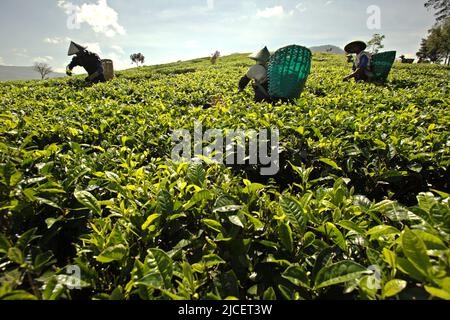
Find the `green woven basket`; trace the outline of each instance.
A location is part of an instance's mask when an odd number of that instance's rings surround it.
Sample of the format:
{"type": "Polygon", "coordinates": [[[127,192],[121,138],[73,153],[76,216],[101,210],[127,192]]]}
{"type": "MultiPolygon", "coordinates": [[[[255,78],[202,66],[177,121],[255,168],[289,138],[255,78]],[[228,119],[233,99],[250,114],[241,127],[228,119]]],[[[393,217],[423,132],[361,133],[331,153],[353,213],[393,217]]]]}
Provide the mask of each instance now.
{"type": "Polygon", "coordinates": [[[387,79],[394,63],[396,57],[397,51],[390,51],[388,52],[384,52],[373,55],[371,63],[371,67],[373,75],[373,81],[380,81],[385,82],[387,79]]]}
{"type": "Polygon", "coordinates": [[[311,69],[312,52],[307,48],[296,45],[292,45],[280,49],[271,57],[268,68],[269,88],[269,95],[274,98],[295,99],[299,97],[304,88],[311,69]]]}

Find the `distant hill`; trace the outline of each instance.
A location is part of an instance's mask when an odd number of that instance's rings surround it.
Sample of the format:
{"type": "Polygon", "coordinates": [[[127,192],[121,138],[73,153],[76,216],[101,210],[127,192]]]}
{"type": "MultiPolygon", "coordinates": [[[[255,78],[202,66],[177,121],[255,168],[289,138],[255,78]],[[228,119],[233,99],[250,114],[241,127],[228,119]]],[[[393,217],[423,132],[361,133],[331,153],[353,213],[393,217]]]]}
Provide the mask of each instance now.
{"type": "MultiPolygon", "coordinates": [[[[4,81],[27,80],[40,80],[41,78],[39,74],[33,70],[33,67],[26,67],[6,66],[0,66],[0,81],[4,81]]],[[[48,78],[55,78],[64,77],[66,74],[58,73],[53,73],[48,76],[48,78]]]]}
{"type": "Polygon", "coordinates": [[[336,54],[345,54],[345,51],[342,49],[336,46],[332,45],[325,45],[321,46],[318,46],[312,47],[309,49],[313,52],[329,53],[336,54]]]}

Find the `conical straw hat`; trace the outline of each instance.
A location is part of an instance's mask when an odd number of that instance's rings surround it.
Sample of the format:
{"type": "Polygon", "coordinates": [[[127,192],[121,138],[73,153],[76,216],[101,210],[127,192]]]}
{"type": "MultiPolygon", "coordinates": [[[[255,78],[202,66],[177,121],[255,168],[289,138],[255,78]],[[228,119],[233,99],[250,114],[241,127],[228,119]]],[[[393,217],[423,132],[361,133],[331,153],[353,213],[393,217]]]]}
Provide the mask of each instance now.
{"type": "Polygon", "coordinates": [[[68,56],[74,55],[86,49],[88,47],[84,47],[72,41],[71,42],[69,47],[68,56]]]}
{"type": "Polygon", "coordinates": [[[346,53],[350,53],[352,54],[356,53],[356,48],[360,48],[362,52],[363,51],[367,48],[367,44],[365,42],[361,41],[354,41],[346,45],[344,49],[346,53]]]}
{"type": "Polygon", "coordinates": [[[257,61],[261,63],[265,63],[269,61],[271,56],[271,54],[266,46],[262,50],[253,54],[249,55],[249,58],[257,61]]]}

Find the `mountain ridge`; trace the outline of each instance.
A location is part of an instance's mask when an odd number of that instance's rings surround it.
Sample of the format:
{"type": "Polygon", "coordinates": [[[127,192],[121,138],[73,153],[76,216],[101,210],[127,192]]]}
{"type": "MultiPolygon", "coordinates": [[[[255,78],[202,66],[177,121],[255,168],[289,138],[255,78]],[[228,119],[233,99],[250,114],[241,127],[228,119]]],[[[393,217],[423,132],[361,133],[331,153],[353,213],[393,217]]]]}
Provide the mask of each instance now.
{"type": "MultiPolygon", "coordinates": [[[[41,77],[39,73],[33,70],[33,66],[8,66],[0,65],[0,81],[8,81],[31,80],[41,80],[41,77]]],[[[54,72],[47,76],[47,78],[57,78],[64,77],[66,74],[54,72]]]]}
{"type": "Polygon", "coordinates": [[[334,54],[345,54],[345,51],[339,47],[334,45],[323,45],[319,46],[315,46],[308,48],[313,52],[329,53],[334,54]]]}

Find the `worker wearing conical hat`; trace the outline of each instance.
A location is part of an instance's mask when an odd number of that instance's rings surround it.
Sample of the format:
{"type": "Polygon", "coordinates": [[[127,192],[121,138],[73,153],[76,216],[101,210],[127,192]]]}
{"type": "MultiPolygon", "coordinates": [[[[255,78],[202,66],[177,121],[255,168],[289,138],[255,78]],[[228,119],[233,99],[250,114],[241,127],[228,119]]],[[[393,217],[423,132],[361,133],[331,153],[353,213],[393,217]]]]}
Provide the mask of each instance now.
{"type": "Polygon", "coordinates": [[[239,82],[239,90],[243,91],[250,82],[253,81],[252,85],[254,90],[255,96],[255,101],[260,102],[265,101],[269,101],[270,97],[268,93],[268,74],[267,70],[269,61],[271,57],[271,53],[269,51],[267,46],[260,51],[249,56],[249,58],[256,61],[256,64],[249,68],[247,72],[241,79],[239,82]]]}
{"type": "Polygon", "coordinates": [[[74,42],[71,42],[68,53],[68,56],[74,56],[71,62],[66,69],[66,74],[70,76],[72,75],[72,71],[76,66],[80,66],[87,70],[88,76],[85,81],[96,83],[101,82],[105,82],[105,78],[104,73],[102,62],[100,58],[97,54],[90,52],[86,50],[87,48],[80,45],[74,42]]]}
{"type": "Polygon", "coordinates": [[[364,51],[367,47],[366,43],[362,41],[355,41],[348,44],[345,48],[346,54],[355,54],[356,56],[353,62],[353,73],[347,76],[342,80],[347,81],[353,78],[357,81],[369,81],[373,75],[371,71],[371,62],[372,58],[370,53],[364,51]]]}

